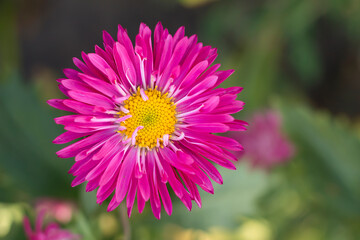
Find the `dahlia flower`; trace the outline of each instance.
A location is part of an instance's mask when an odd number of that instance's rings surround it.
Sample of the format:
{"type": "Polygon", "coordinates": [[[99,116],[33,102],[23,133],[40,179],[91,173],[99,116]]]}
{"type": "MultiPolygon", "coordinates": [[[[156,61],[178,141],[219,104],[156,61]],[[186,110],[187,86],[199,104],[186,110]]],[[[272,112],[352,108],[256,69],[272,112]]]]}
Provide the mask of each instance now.
{"type": "Polygon", "coordinates": [[[254,167],[268,169],[289,160],[294,154],[294,147],[292,143],[281,131],[282,121],[281,116],[278,112],[271,110],[266,110],[268,111],[255,113],[249,121],[251,124],[246,132],[243,134],[230,133],[229,135],[240,142],[244,147],[245,151],[234,153],[237,157],[245,160],[249,160],[254,167]]]}
{"type": "Polygon", "coordinates": [[[31,230],[31,225],[29,219],[25,217],[23,222],[26,236],[28,237],[28,240],[77,240],[81,239],[81,237],[67,230],[61,229],[58,224],[54,223],[49,223],[43,230],[43,223],[46,212],[45,211],[41,211],[38,215],[36,221],[35,227],[35,231],[31,230]]]}
{"type": "Polygon", "coordinates": [[[139,213],[143,211],[145,203],[149,201],[155,217],[160,218],[161,206],[170,215],[172,211],[172,203],[168,189],[168,185],[190,211],[193,199],[201,207],[201,201],[197,186],[210,193],[214,191],[209,178],[222,185],[223,179],[211,162],[230,169],[235,169],[233,162],[237,158],[227,150],[242,151],[241,145],[233,139],[212,134],[244,130],[246,123],[235,119],[230,115],[242,110],[244,103],[235,99],[242,88],[238,87],[225,88],[215,88],[232,74],[234,70],[218,71],[219,64],[211,65],[217,56],[217,50],[198,42],[196,34],[190,37],[184,36],[184,27],[179,28],[173,36],[158,22],[152,40],[150,28],[141,23],[134,47],[125,30],[119,25],[116,42],[107,32],[103,31],[104,48],[95,47],[95,53],[82,53],[82,61],[75,57],[73,61],[80,71],[65,68],[64,73],[67,78],[58,80],[60,89],[69,99],[49,99],[48,103],[55,108],[76,113],[54,119],[56,123],[64,125],[67,131],[56,138],[53,143],[62,144],[80,138],[80,140],[57,152],[58,156],[62,158],[75,157],[75,163],[69,172],[75,176],[71,186],[75,186],[87,181],[86,191],[92,191],[97,188],[97,203],[101,204],[110,197],[108,211],[115,209],[125,198],[129,217],[130,217],[136,196],[139,213]]]}

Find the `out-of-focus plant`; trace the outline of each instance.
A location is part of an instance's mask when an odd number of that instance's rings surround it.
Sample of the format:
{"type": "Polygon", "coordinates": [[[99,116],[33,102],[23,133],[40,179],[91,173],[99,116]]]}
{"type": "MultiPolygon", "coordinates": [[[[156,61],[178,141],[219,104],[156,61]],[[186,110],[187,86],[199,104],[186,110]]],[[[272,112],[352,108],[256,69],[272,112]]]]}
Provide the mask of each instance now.
{"type": "Polygon", "coordinates": [[[282,117],[278,112],[270,109],[256,112],[248,122],[252,124],[249,126],[247,131],[241,134],[229,133],[244,146],[244,151],[234,154],[243,161],[249,161],[252,165],[254,167],[271,170],[270,169],[293,158],[295,150],[292,142],[284,134],[282,130],[282,117]]]}
{"type": "Polygon", "coordinates": [[[64,229],[61,228],[58,224],[54,222],[46,223],[46,226],[44,219],[46,214],[46,210],[44,209],[40,211],[36,218],[35,225],[36,226],[32,227],[29,218],[25,217],[24,220],[24,226],[25,232],[29,240],[49,239],[56,240],[77,240],[81,239],[81,236],[73,233],[71,231],[64,229]]]}
{"type": "Polygon", "coordinates": [[[11,204],[7,204],[1,203],[0,206],[0,239],[17,239],[20,235],[21,237],[21,231],[18,230],[21,229],[23,216],[24,215],[23,206],[20,204],[13,203],[11,204]]]}
{"type": "Polygon", "coordinates": [[[10,73],[19,68],[19,53],[18,42],[16,30],[16,10],[13,1],[9,0],[5,0],[0,2],[0,82],[5,81],[10,73]]]}
{"type": "Polygon", "coordinates": [[[296,157],[284,167],[278,169],[277,174],[272,176],[268,190],[259,201],[259,213],[268,220],[275,232],[274,239],[355,239],[359,236],[360,209],[359,205],[360,199],[359,185],[360,179],[358,172],[360,165],[359,159],[360,153],[360,141],[354,134],[350,133],[349,127],[339,121],[331,119],[328,114],[316,112],[301,104],[277,101],[277,105],[284,116],[285,129],[297,145],[298,149],[296,157]]]}
{"type": "MultiPolygon", "coordinates": [[[[323,54],[325,48],[321,45],[328,40],[322,39],[323,22],[330,24],[335,28],[331,31],[345,31],[346,37],[355,48],[359,48],[360,30],[360,6],[357,0],[343,1],[339,0],[325,1],[298,0],[280,1],[242,1],[231,0],[216,2],[208,6],[208,11],[199,24],[201,31],[200,36],[208,40],[213,45],[225,50],[219,58],[226,56],[225,61],[228,61],[227,67],[235,68],[235,75],[241,85],[245,83],[244,92],[247,102],[247,111],[261,107],[267,104],[271,95],[275,93],[285,93],[289,91],[300,96],[304,91],[319,85],[323,81],[327,81],[324,74],[325,62],[328,56],[323,54]]],[[[343,51],[341,47],[331,51],[343,51]]],[[[339,59],[339,61],[346,61],[346,59],[339,59]]]]}
{"type": "Polygon", "coordinates": [[[75,204],[73,202],[59,199],[51,198],[41,198],[36,201],[35,210],[39,213],[43,211],[46,212],[49,216],[57,221],[65,224],[71,221],[76,210],[75,204]]]}
{"type": "Polygon", "coordinates": [[[263,220],[257,219],[247,219],[238,227],[232,230],[222,227],[212,227],[206,231],[202,230],[190,229],[184,229],[178,226],[174,225],[166,225],[164,232],[164,239],[175,240],[233,240],[270,240],[272,236],[271,231],[267,222],[263,220]]]}
{"type": "Polygon", "coordinates": [[[184,6],[189,8],[200,7],[202,6],[218,0],[179,0],[180,4],[182,4],[184,6]]]}
{"type": "Polygon", "coordinates": [[[0,109],[1,113],[0,124],[0,151],[1,167],[5,172],[8,184],[13,187],[4,189],[7,193],[0,196],[1,201],[6,201],[18,199],[29,199],[29,196],[40,196],[44,195],[65,196],[73,195],[75,192],[68,189],[64,186],[70,180],[60,172],[69,170],[69,164],[65,161],[59,161],[53,153],[57,148],[51,145],[51,140],[61,131],[52,123],[51,114],[44,103],[39,102],[33,91],[23,84],[17,75],[12,75],[7,82],[1,85],[0,92],[0,109]]]}

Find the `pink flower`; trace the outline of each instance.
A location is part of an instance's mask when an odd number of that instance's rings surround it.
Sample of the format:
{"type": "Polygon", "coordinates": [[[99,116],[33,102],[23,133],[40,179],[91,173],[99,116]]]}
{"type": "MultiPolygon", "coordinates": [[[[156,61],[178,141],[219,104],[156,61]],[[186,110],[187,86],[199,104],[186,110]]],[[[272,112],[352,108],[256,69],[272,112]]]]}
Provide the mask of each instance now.
{"type": "Polygon", "coordinates": [[[46,229],[42,229],[45,212],[46,211],[43,211],[38,214],[36,221],[35,230],[34,232],[31,228],[31,225],[29,220],[26,216],[24,219],[24,227],[26,235],[27,236],[29,240],[77,240],[82,238],[78,235],[74,234],[69,231],[61,229],[56,223],[50,223],[44,228],[46,229]]]}
{"type": "Polygon", "coordinates": [[[53,218],[59,222],[64,223],[69,223],[71,219],[75,210],[75,205],[71,202],[62,200],[47,198],[42,198],[37,200],[35,208],[38,213],[42,211],[44,211],[53,218]]]}
{"type": "Polygon", "coordinates": [[[294,154],[294,145],[281,133],[281,117],[277,112],[269,110],[264,113],[256,113],[249,122],[251,123],[248,130],[242,134],[231,133],[230,135],[240,142],[244,147],[244,151],[240,153],[234,154],[239,158],[249,159],[253,166],[268,169],[276,165],[284,162],[290,159],[294,154]]]}
{"type": "Polygon", "coordinates": [[[235,169],[233,162],[237,158],[227,150],[239,151],[243,149],[235,139],[211,134],[245,130],[245,122],[235,119],[230,115],[241,110],[245,103],[235,100],[242,87],[215,88],[233,73],[233,70],[218,71],[220,64],[211,65],[217,56],[216,49],[198,42],[196,34],[190,37],[184,36],[184,27],[179,28],[173,37],[159,22],[156,27],[152,39],[151,31],[145,24],[141,24],[134,47],[125,30],[119,25],[117,42],[104,30],[104,50],[96,45],[94,53],[82,54],[82,61],[74,57],[74,64],[81,70],[64,69],[66,78],[58,80],[60,89],[69,99],[55,99],[47,101],[51,106],[75,113],[55,119],[56,123],[64,125],[67,131],[55,139],[53,143],[62,144],[80,138],[80,140],[57,152],[58,156],[62,158],[75,157],[75,163],[69,172],[75,176],[72,187],[87,181],[86,191],[92,191],[97,188],[97,203],[101,204],[110,197],[108,211],[112,211],[126,198],[126,206],[130,217],[136,195],[140,214],[143,210],[145,203],[149,201],[155,217],[160,218],[161,206],[170,215],[172,211],[172,204],[167,186],[171,187],[178,198],[191,210],[193,200],[201,207],[201,202],[197,185],[207,192],[213,193],[213,186],[208,177],[222,185],[222,177],[211,162],[230,169],[235,169]]]}

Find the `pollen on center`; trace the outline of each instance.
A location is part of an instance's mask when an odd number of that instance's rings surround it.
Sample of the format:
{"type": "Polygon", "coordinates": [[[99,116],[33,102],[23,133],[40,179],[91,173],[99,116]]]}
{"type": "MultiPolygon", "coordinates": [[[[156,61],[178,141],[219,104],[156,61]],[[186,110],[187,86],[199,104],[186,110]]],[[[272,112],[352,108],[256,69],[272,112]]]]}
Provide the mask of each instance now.
{"type": "Polygon", "coordinates": [[[172,98],[169,98],[167,93],[163,94],[159,91],[155,89],[148,89],[142,92],[139,87],[136,93],[123,102],[123,106],[127,111],[119,111],[119,117],[130,115],[132,116],[119,124],[127,129],[118,132],[127,136],[127,138],[132,138],[134,131],[140,126],[144,127],[136,132],[136,140],[135,144],[139,147],[144,147],[153,148],[157,146],[163,146],[163,138],[166,134],[170,135],[175,131],[176,117],[176,106],[172,100],[172,98]]]}

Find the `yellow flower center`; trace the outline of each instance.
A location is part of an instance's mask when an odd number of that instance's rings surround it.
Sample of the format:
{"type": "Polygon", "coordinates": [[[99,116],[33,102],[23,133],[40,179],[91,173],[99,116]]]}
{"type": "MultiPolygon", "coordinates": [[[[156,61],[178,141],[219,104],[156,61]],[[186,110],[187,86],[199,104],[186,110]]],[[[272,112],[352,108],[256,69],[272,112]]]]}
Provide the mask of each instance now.
{"type": "Polygon", "coordinates": [[[120,117],[131,115],[132,117],[120,123],[120,125],[126,127],[126,129],[119,132],[127,136],[127,138],[131,138],[136,128],[143,125],[143,128],[138,130],[136,137],[136,145],[139,147],[146,147],[153,148],[157,146],[158,140],[161,147],[163,146],[163,136],[166,134],[171,135],[175,130],[176,116],[176,105],[173,103],[172,98],[167,97],[168,94],[163,94],[159,91],[155,89],[148,89],[144,92],[148,99],[145,101],[138,88],[137,92],[123,102],[123,106],[130,112],[126,113],[122,111],[119,112],[120,117]]]}

